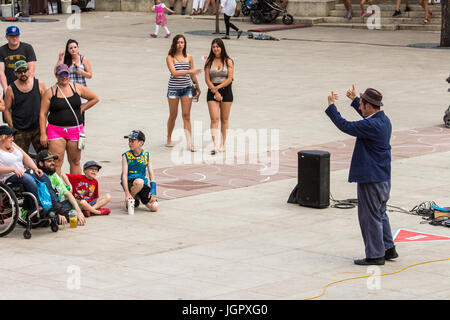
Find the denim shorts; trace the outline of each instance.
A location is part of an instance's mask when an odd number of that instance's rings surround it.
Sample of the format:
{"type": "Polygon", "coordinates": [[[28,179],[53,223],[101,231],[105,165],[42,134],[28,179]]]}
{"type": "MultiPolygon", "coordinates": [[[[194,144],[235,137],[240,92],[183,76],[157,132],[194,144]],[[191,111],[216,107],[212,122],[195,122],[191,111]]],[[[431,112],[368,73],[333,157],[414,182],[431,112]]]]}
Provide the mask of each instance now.
{"type": "Polygon", "coordinates": [[[180,98],[184,96],[189,96],[187,97],[191,98],[193,97],[192,93],[192,89],[191,86],[188,86],[188,87],[181,89],[168,89],[167,96],[167,98],[171,99],[175,99],[180,98]]]}

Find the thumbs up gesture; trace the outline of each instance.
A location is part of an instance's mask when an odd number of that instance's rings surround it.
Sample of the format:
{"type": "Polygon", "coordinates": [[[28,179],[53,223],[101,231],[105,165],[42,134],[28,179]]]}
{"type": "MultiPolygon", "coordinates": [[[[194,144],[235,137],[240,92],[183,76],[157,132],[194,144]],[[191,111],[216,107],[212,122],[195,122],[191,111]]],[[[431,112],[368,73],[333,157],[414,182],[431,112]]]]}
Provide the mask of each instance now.
{"type": "Polygon", "coordinates": [[[348,98],[352,100],[353,101],[356,97],[357,94],[356,91],[354,84],[352,84],[352,88],[349,89],[346,94],[348,98]]]}
{"type": "Polygon", "coordinates": [[[338,99],[338,95],[332,91],[330,95],[328,97],[328,104],[330,105],[335,103],[335,99],[336,100],[338,99]]]}

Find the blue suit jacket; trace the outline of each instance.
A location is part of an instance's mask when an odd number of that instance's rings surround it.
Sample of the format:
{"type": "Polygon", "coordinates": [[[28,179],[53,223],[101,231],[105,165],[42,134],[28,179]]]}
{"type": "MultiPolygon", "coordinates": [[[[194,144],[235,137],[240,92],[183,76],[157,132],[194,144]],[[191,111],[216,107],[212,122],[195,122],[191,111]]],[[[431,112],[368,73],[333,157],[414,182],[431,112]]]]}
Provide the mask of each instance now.
{"type": "MultiPolygon", "coordinates": [[[[392,131],[392,126],[390,121],[383,111],[377,113],[368,118],[357,121],[348,121],[341,116],[334,104],[331,104],[325,111],[335,125],[343,132],[356,137],[356,141],[352,157],[348,181],[361,183],[390,181],[391,175],[391,152],[390,139],[392,131]]],[[[362,116],[361,112],[359,109],[360,102],[359,98],[355,98],[351,105],[362,116]]]]}

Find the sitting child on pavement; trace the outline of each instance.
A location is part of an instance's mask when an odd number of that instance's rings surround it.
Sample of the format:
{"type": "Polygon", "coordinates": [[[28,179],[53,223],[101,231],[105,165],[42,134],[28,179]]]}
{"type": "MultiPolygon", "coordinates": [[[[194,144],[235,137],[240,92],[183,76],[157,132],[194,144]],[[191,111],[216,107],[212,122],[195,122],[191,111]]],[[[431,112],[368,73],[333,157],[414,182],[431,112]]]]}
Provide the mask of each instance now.
{"type": "Polygon", "coordinates": [[[85,216],[88,217],[92,215],[110,215],[111,210],[103,207],[111,200],[111,196],[109,193],[99,196],[99,186],[96,177],[101,167],[96,161],[87,161],[83,167],[84,175],[66,174],[66,175],[69,180],[71,190],[85,216]]]}
{"type": "Polygon", "coordinates": [[[67,199],[61,202],[63,209],[63,214],[59,216],[59,224],[64,225],[68,223],[69,219],[69,212],[74,208],[77,213],[77,220],[80,225],[85,225],[86,221],[82,212],[77,203],[77,202],[72,194],[68,189],[60,176],[56,172],[55,160],[57,160],[58,156],[51,154],[46,148],[38,153],[36,159],[37,167],[47,174],[49,178],[53,188],[58,196],[59,201],[61,201],[63,196],[67,199]]]}
{"type": "Polygon", "coordinates": [[[139,130],[133,130],[130,134],[123,137],[128,139],[129,150],[122,154],[122,167],[121,184],[124,190],[126,205],[131,197],[135,202],[135,208],[139,206],[139,200],[152,212],[156,212],[158,209],[158,203],[156,199],[156,185],[154,173],[151,164],[150,156],[149,152],[143,150],[143,146],[145,142],[145,136],[143,132],[139,130]],[[125,181],[128,183],[123,183],[125,181]]]}

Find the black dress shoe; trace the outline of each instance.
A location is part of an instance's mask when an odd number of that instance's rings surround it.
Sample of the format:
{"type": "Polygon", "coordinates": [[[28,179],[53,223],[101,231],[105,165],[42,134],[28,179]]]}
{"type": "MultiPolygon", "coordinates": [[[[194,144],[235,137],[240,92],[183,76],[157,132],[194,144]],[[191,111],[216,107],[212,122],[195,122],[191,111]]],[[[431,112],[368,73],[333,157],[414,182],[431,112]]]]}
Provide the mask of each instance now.
{"type": "Polygon", "coordinates": [[[395,246],[391,248],[386,250],[385,253],[385,257],[384,255],[385,260],[389,260],[397,258],[399,256],[397,252],[396,251],[395,246]]]}
{"type": "Polygon", "coordinates": [[[384,265],[385,263],[385,258],[383,257],[379,257],[381,258],[366,258],[357,260],[353,260],[356,265],[384,265]]]}

